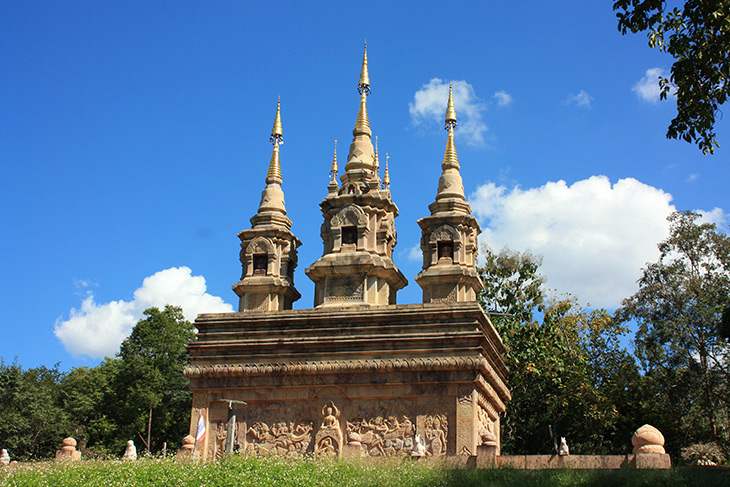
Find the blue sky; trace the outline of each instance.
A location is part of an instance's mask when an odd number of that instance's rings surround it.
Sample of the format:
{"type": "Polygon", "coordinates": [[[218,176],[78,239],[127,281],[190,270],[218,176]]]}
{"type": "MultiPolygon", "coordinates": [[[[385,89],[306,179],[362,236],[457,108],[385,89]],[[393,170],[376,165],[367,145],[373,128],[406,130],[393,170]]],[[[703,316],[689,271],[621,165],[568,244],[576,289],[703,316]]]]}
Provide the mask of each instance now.
{"type": "Polygon", "coordinates": [[[448,82],[453,80],[459,124],[455,137],[466,191],[484,231],[483,243],[541,254],[548,288],[575,294],[582,303],[613,308],[634,291],[642,264],[656,259],[656,243],[667,234],[666,215],[674,209],[702,210],[708,219],[727,229],[730,132],[726,119],[716,125],[721,147],[714,156],[702,156],[695,146],[663,137],[675,110],[672,101],[657,102],[655,77],[671,68],[671,58],[648,47],[644,35],[620,36],[610,2],[522,1],[518,9],[506,2],[3,2],[0,6],[0,217],[0,293],[5,324],[0,356],[28,367],[61,362],[61,368],[95,364],[118,345],[145,307],[176,300],[192,320],[197,312],[226,310],[238,303],[231,287],[240,277],[237,232],[248,227],[258,204],[271,151],[268,138],[280,95],[285,142],[281,149],[283,187],[293,231],[302,242],[295,282],[303,297],[294,307],[312,307],[313,287],[303,270],[322,254],[319,202],[325,196],[334,140],[339,139],[339,158],[343,167],[360,101],[356,89],[364,42],[367,38],[372,93],[368,100],[369,119],[382,156],[389,154],[393,198],[400,210],[395,261],[410,282],[398,297],[399,303],[420,302],[420,290],[413,278],[420,269],[418,218],[426,215],[435,195],[446,138],[442,125],[448,82]]]}

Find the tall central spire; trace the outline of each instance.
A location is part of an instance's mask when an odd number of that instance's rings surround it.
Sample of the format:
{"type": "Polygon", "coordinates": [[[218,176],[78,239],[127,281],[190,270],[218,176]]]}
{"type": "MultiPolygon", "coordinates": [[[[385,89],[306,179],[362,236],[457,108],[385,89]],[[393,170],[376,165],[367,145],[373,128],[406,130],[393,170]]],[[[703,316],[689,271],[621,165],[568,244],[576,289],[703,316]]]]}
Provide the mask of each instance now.
{"type": "Polygon", "coordinates": [[[378,185],[374,177],[375,171],[375,155],[371,138],[372,134],[367,111],[367,98],[370,93],[370,86],[367,56],[367,44],[365,44],[361,70],[357,88],[360,95],[360,105],[353,133],[353,137],[345,168],[345,173],[342,177],[343,184],[349,181],[372,183],[374,187],[378,185]]]}
{"type": "Polygon", "coordinates": [[[361,96],[360,108],[353,133],[354,136],[361,135],[367,135],[369,138],[372,134],[368,118],[367,109],[367,97],[370,92],[370,86],[368,70],[367,55],[367,44],[365,43],[363,59],[361,71],[358,86],[358,91],[361,96]]]}
{"type": "MultiPolygon", "coordinates": [[[[391,193],[387,188],[382,188],[378,171],[379,160],[371,139],[372,134],[367,114],[367,99],[370,89],[367,54],[366,43],[357,87],[360,97],[360,106],[347,159],[339,188],[335,179],[337,167],[335,154],[331,171],[332,177],[328,186],[328,194],[320,204],[324,220],[321,231],[324,248],[323,255],[305,271],[315,284],[315,306],[370,305],[378,306],[396,303],[396,292],[407,284],[405,277],[395,265],[392,258],[397,239],[394,221],[398,214],[398,209],[391,199],[391,193]]],[[[388,181],[389,175],[387,169],[384,178],[388,181]]]]}

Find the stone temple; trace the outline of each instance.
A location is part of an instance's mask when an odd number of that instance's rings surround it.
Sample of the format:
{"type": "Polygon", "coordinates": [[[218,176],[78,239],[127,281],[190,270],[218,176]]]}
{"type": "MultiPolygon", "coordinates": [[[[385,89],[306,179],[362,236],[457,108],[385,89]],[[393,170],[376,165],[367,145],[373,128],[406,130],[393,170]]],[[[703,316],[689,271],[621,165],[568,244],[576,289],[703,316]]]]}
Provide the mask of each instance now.
{"type": "Polygon", "coordinates": [[[358,88],[360,104],[344,173],[339,179],[336,149],[331,168],[332,177],[321,205],[323,255],[304,271],[315,284],[314,308],[293,310],[292,303],[301,297],[293,282],[300,242],[292,232],[292,222],[286,215],[280,164],[281,119],[278,107],[271,137],[273,150],[258,211],[251,219],[251,228],[240,231],[242,276],[233,289],[239,297],[238,313],[202,314],[197,318],[198,340],[188,345],[192,361],[185,371],[193,394],[190,429],[194,434],[201,413],[207,428],[206,437],[196,444],[196,456],[209,460],[231,451],[288,456],[381,456],[404,455],[470,458],[482,447],[499,454],[500,416],[510,398],[503,359],[504,345],[476,298],[482,286],[475,267],[480,228],[465,197],[454,140],[456,114],[450,89],[445,121],[447,138],[436,198],[428,207],[430,214],[417,221],[422,230],[423,270],[414,278],[423,291],[423,304],[396,305],[396,295],[408,282],[393,261],[398,208],[391,198],[387,157],[382,179],[377,149],[374,145],[366,107],[370,86],[365,52],[358,88]]]}

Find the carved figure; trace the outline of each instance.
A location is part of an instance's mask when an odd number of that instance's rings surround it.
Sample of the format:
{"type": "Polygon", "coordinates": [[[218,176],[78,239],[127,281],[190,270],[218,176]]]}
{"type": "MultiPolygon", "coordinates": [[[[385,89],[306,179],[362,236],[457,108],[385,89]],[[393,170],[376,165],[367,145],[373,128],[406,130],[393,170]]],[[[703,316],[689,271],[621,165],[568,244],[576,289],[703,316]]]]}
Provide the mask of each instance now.
{"type": "Polygon", "coordinates": [[[8,453],[6,449],[2,449],[0,452],[0,464],[4,465],[8,465],[10,462],[10,458],[8,453]]]}
{"type": "Polygon", "coordinates": [[[137,451],[135,446],[133,440],[128,440],[126,446],[127,444],[123,457],[123,459],[132,461],[137,459],[137,451]]]}
{"type": "Polygon", "coordinates": [[[218,423],[215,435],[215,453],[214,457],[217,459],[223,458],[222,457],[225,452],[225,446],[227,433],[223,423],[218,423]]]}
{"type": "Polygon", "coordinates": [[[329,456],[338,456],[341,450],[342,438],[342,433],[339,422],[339,411],[332,401],[327,401],[321,410],[322,424],[316,434],[315,441],[316,446],[315,451],[318,455],[329,456]]]}
{"type": "Polygon", "coordinates": [[[425,432],[429,445],[429,454],[433,456],[443,456],[446,452],[446,448],[447,428],[445,415],[434,414],[426,417],[425,426],[426,431],[425,432]]]}
{"type": "Polygon", "coordinates": [[[561,440],[558,455],[561,456],[568,456],[569,454],[569,448],[566,440],[565,437],[561,437],[561,440]]]}

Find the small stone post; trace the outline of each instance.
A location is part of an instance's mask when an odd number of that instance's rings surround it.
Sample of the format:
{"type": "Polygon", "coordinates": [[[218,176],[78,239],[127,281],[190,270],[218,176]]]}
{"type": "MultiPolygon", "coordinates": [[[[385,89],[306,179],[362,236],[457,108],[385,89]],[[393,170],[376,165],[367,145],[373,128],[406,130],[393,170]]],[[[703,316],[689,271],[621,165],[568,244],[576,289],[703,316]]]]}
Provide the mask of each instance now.
{"type": "Polygon", "coordinates": [[[74,461],[80,460],[81,456],[81,452],[76,450],[77,441],[71,437],[66,437],[62,442],[62,448],[56,452],[56,460],[65,461],[63,460],[74,461]]]}

